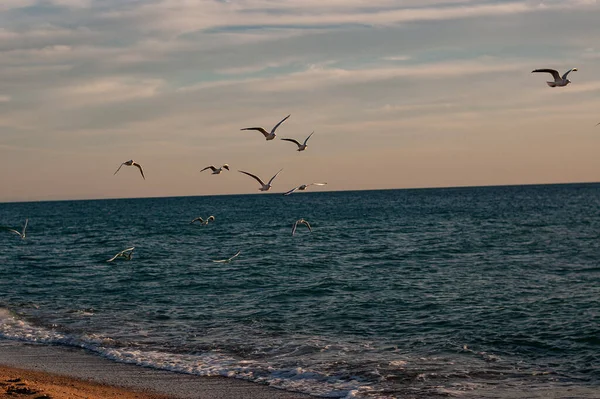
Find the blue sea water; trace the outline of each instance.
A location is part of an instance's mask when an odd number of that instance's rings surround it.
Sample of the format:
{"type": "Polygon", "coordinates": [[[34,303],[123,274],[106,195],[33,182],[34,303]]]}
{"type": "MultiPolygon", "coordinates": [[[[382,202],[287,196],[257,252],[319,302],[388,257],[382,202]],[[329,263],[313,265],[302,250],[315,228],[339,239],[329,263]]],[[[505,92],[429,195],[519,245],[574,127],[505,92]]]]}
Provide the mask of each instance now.
{"type": "Polygon", "coordinates": [[[0,338],[81,347],[116,361],[202,375],[224,375],[324,397],[393,398],[475,397],[479,398],[548,397],[548,392],[570,392],[569,397],[600,398],[600,184],[308,193],[283,196],[279,194],[21,203],[0,203],[0,226],[18,228],[29,218],[26,240],[0,229],[0,338]],[[115,253],[135,245],[134,259],[106,263],[115,253]],[[312,223],[312,234],[302,225],[292,237],[291,224],[301,217],[312,223]],[[215,222],[207,225],[188,224],[194,217],[215,215],[215,222]],[[211,262],[228,258],[240,250],[240,256],[230,263],[211,262]]]}

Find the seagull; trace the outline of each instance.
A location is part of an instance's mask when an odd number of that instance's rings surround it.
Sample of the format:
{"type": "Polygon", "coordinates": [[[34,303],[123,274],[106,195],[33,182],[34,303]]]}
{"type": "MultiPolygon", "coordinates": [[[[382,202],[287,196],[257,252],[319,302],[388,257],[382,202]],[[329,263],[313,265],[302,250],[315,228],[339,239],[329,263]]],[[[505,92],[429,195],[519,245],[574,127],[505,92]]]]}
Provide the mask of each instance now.
{"type": "Polygon", "coordinates": [[[200,172],[210,169],[212,170],[212,174],[219,174],[221,173],[223,169],[230,170],[228,164],[225,164],[220,167],[221,168],[216,168],[215,166],[211,165],[201,170],[200,172]]]}
{"type": "Polygon", "coordinates": [[[218,263],[229,263],[241,253],[241,250],[236,253],[236,254],[229,258],[224,260],[214,260],[211,262],[218,263]]]}
{"type": "Polygon", "coordinates": [[[273,140],[276,136],[275,132],[278,127],[286,120],[291,116],[291,114],[287,116],[274,126],[270,133],[265,130],[264,128],[260,127],[252,127],[239,129],[242,130],[256,130],[260,132],[265,136],[266,140],[273,140]]]}
{"type": "Polygon", "coordinates": [[[541,72],[549,73],[554,77],[554,82],[545,82],[551,87],[563,87],[567,85],[572,82],[566,78],[570,72],[579,70],[577,68],[573,68],[569,70],[561,77],[557,71],[553,69],[537,69],[532,71],[532,73],[541,72]]]}
{"type": "Polygon", "coordinates": [[[298,186],[287,192],[282,195],[286,196],[289,195],[298,190],[301,191],[302,191],[306,190],[309,186],[314,185],[322,186],[328,184],[326,183],[313,183],[309,184],[305,184],[298,186]]]}
{"type": "Polygon", "coordinates": [[[304,220],[305,219],[300,219],[295,222],[292,229],[292,236],[294,236],[296,231],[296,229],[299,224],[303,224],[307,226],[310,232],[312,232],[312,229],[308,221],[304,220]]]}
{"type": "Polygon", "coordinates": [[[120,170],[123,165],[130,166],[135,166],[140,170],[141,174],[145,181],[144,171],[143,173],[142,166],[138,163],[137,163],[132,160],[128,160],[130,161],[123,162],[119,167],[115,173],[112,175],[116,175],[116,173],[120,170]]]}
{"type": "Polygon", "coordinates": [[[28,219],[26,219],[22,232],[20,232],[14,229],[8,229],[8,231],[12,232],[20,236],[22,240],[26,238],[26,230],[28,223],[28,219]]]}
{"type": "Polygon", "coordinates": [[[215,219],[215,217],[211,215],[205,220],[202,219],[202,217],[198,217],[194,219],[189,223],[192,224],[197,221],[198,221],[202,224],[200,225],[206,225],[210,222],[208,221],[214,221],[215,219]]]}
{"type": "Polygon", "coordinates": [[[266,185],[259,177],[244,171],[238,170],[240,172],[252,177],[260,183],[262,187],[258,190],[261,191],[267,191],[271,188],[271,184],[272,182],[283,169],[282,169],[274,175],[269,181],[266,185]]]}
{"type": "Polygon", "coordinates": [[[307,147],[307,142],[314,133],[314,130],[305,140],[303,144],[300,144],[297,140],[293,139],[282,138],[281,140],[295,143],[298,147],[297,151],[304,151],[307,147]]]}
{"type": "Polygon", "coordinates": [[[124,258],[128,260],[130,260],[132,259],[133,251],[135,248],[136,247],[133,247],[126,249],[118,253],[110,259],[106,261],[108,262],[112,262],[118,258],[124,258]]]}

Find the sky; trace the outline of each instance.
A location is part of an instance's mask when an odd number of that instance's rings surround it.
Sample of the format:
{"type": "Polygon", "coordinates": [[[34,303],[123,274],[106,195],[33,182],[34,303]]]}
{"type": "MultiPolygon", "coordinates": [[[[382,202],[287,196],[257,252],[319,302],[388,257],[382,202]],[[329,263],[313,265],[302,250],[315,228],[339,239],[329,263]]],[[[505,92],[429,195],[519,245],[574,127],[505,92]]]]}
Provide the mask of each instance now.
{"type": "Polygon", "coordinates": [[[583,182],[600,181],[600,93],[600,7],[595,0],[320,0],[1,0],[0,9],[0,202],[47,200],[258,193],[259,183],[236,171],[245,170],[267,180],[283,167],[271,191],[283,192],[303,183],[328,182],[326,187],[310,187],[312,191],[583,182]],[[562,72],[578,66],[570,76],[572,83],[564,88],[548,88],[549,74],[531,74],[534,68],[554,68],[562,72]],[[254,126],[270,128],[288,114],[292,116],[278,128],[276,140],[268,141],[258,132],[239,129],[254,126]],[[112,175],[121,163],[132,158],[144,167],[145,181],[134,167],[123,167],[117,175],[112,175]],[[231,171],[215,175],[200,171],[204,166],[230,164],[231,171]],[[305,152],[278,138],[302,140],[314,131],[305,152]]]}

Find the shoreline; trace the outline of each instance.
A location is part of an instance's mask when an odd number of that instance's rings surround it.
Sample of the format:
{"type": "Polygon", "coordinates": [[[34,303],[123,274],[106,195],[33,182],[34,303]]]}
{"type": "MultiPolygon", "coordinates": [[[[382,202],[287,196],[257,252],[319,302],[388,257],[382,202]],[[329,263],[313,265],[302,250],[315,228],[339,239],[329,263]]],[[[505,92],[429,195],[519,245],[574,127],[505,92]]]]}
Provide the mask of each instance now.
{"type": "MultiPolygon", "coordinates": [[[[44,397],[45,392],[41,385],[48,384],[71,389],[84,389],[76,392],[92,399],[99,398],[121,397],[125,399],[135,398],[162,399],[215,399],[238,398],[265,399],[304,399],[312,397],[306,394],[290,392],[244,380],[219,376],[210,377],[179,373],[111,361],[80,348],[32,343],[0,339],[0,384],[0,393],[5,393],[9,385],[17,386],[20,382],[7,382],[19,378],[33,387],[37,386],[39,390],[36,396],[32,394],[24,397],[44,397]],[[112,392],[113,396],[99,395],[101,391],[112,392]]],[[[57,396],[50,393],[50,397],[56,399],[82,396],[57,396]]]]}

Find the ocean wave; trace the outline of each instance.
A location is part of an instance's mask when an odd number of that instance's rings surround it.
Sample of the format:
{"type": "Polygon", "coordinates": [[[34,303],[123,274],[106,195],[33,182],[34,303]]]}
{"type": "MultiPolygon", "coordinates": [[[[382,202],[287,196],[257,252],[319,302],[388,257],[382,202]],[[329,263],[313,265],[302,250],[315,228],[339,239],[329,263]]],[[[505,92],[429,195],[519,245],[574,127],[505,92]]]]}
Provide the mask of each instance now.
{"type": "Polygon", "coordinates": [[[153,350],[134,349],[120,344],[111,338],[93,334],[86,334],[79,336],[62,332],[57,329],[37,326],[5,308],[0,308],[0,339],[4,339],[52,345],[59,345],[82,348],[113,361],[175,372],[204,376],[221,376],[242,379],[289,391],[300,392],[323,397],[336,398],[354,398],[369,397],[377,391],[368,384],[358,379],[342,378],[302,367],[276,368],[265,362],[240,359],[217,351],[209,351],[197,354],[176,354],[153,350]]]}

